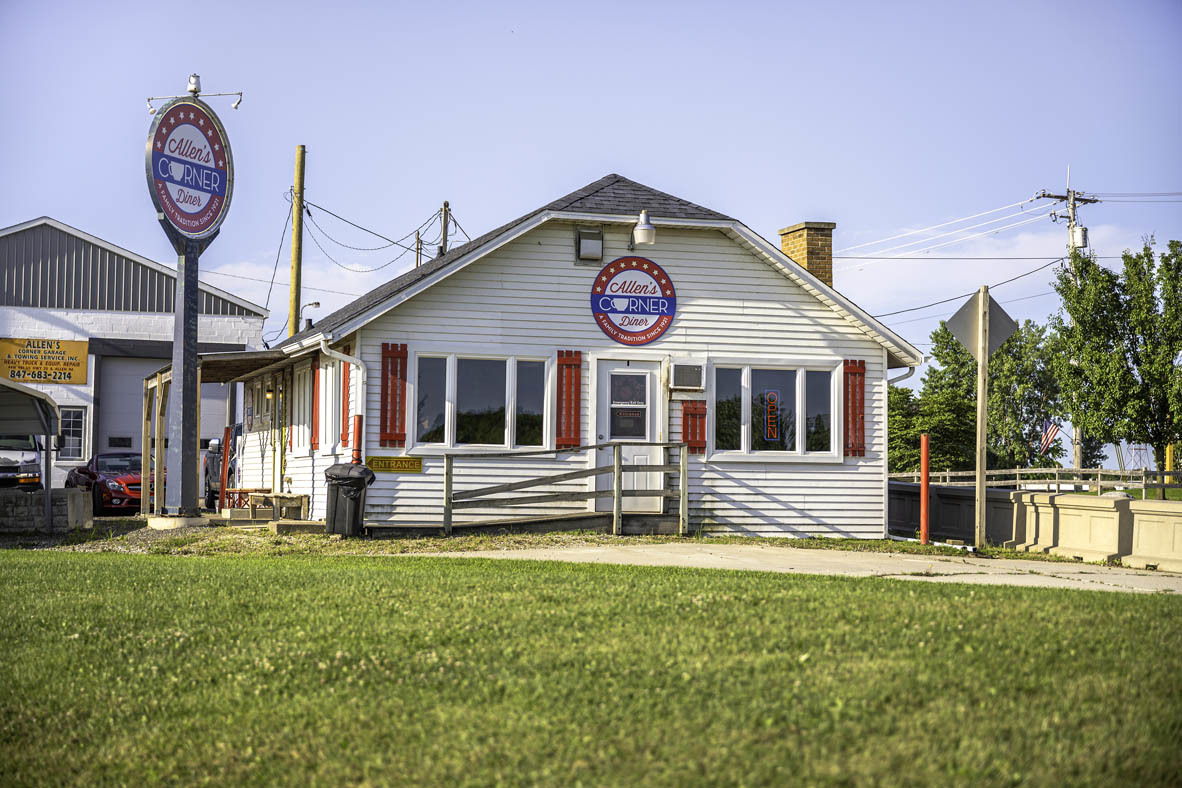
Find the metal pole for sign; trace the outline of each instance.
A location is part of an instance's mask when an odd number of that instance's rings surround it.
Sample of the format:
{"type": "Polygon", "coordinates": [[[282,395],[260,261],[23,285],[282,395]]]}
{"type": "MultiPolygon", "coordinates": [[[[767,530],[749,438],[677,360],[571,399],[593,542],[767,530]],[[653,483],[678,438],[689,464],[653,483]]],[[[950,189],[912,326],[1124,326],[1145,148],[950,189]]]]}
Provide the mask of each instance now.
{"type": "Polygon", "coordinates": [[[979,550],[985,546],[986,516],[986,458],[989,340],[989,313],[990,299],[987,285],[981,285],[978,294],[978,318],[979,322],[978,341],[977,412],[976,449],[975,522],[975,545],[979,550]]]}
{"type": "MultiPolygon", "coordinates": [[[[165,486],[164,501],[167,512],[187,517],[198,516],[199,381],[197,363],[199,285],[198,278],[199,257],[217,235],[231,201],[233,189],[233,163],[229,142],[217,114],[198,98],[201,91],[199,75],[190,74],[186,96],[175,96],[156,113],[147,139],[145,164],[148,188],[161,225],[178,256],[174,304],[174,330],[168,402],[167,463],[161,464],[160,442],[165,436],[157,429],[157,481],[163,484],[169,471],[172,483],[165,486]]],[[[159,487],[153,501],[159,514],[159,487]]]]}
{"type": "Polygon", "coordinates": [[[187,517],[199,516],[200,512],[197,500],[197,464],[198,450],[197,419],[198,375],[197,365],[198,303],[198,262],[203,243],[190,239],[184,239],[183,253],[178,259],[177,281],[175,298],[172,367],[172,384],[170,388],[167,456],[166,467],[172,480],[165,489],[165,505],[169,511],[187,517]]]}

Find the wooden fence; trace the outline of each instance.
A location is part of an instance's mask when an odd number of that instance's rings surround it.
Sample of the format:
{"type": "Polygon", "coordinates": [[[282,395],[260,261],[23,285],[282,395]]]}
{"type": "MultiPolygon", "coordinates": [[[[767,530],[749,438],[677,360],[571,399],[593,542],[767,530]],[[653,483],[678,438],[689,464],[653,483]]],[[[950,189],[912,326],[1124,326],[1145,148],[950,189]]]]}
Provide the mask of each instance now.
{"type": "MultiPolygon", "coordinates": [[[[1143,469],[1131,470],[1056,468],[1016,468],[986,470],[986,486],[1028,490],[1053,490],[1058,494],[1065,487],[1072,489],[1080,487],[1085,490],[1127,489],[1141,489],[1143,498],[1146,490],[1182,488],[1182,471],[1155,471],[1143,469]]],[[[930,484],[956,487],[971,487],[975,485],[975,471],[930,471],[930,484]]],[[[920,472],[889,474],[889,480],[919,483],[920,472]]]]}
{"type": "Polygon", "coordinates": [[[677,498],[679,502],[679,535],[688,534],[688,452],[686,443],[628,442],[629,446],[653,446],[679,449],[679,464],[639,464],[622,466],[622,443],[612,442],[559,449],[445,455],[444,504],[444,535],[452,534],[453,510],[468,508],[508,507],[562,501],[586,500],[611,496],[613,500],[612,534],[622,534],[622,500],[627,497],[646,497],[677,498]],[[611,448],[613,452],[612,466],[595,467],[458,492],[454,492],[454,459],[477,460],[515,458],[592,451],[611,448]],[[534,487],[608,474],[613,474],[612,490],[578,491],[527,495],[512,497],[491,497],[534,487]],[[622,489],[623,472],[634,473],[662,472],[663,482],[660,490],[622,489]],[[668,476],[671,472],[679,475],[679,486],[677,492],[667,488],[668,476]]]}

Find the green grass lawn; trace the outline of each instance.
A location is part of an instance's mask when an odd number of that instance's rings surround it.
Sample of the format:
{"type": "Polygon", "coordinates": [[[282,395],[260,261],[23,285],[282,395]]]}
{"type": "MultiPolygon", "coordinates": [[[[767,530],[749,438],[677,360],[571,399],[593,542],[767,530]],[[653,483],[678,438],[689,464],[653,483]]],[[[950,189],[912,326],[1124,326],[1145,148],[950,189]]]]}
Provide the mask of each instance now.
{"type": "Polygon", "coordinates": [[[0,555],[0,784],[199,783],[666,785],[895,784],[1180,784],[1182,773],[1182,600],[1166,596],[952,585],[763,573],[417,557],[191,557],[3,551],[0,555]]]}

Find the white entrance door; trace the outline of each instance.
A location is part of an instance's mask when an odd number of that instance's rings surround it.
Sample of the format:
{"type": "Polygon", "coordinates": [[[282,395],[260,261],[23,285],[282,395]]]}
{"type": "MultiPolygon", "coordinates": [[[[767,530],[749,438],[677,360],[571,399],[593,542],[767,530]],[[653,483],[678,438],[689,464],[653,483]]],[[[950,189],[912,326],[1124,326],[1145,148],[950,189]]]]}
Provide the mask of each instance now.
{"type": "MultiPolygon", "coordinates": [[[[661,464],[664,453],[660,447],[628,444],[662,441],[664,431],[657,428],[660,414],[659,362],[600,360],[597,366],[596,443],[614,441],[623,443],[622,454],[623,473],[622,484],[624,489],[662,489],[662,476],[661,472],[627,472],[627,466],[640,464],[661,464]]],[[[622,502],[623,511],[639,513],[659,513],[663,511],[663,497],[625,497],[622,502]]],[[[597,450],[597,466],[613,467],[613,449],[597,450]]],[[[597,490],[611,490],[613,479],[610,473],[596,476],[597,490]]],[[[596,498],[596,510],[610,512],[614,506],[611,497],[596,498]]]]}

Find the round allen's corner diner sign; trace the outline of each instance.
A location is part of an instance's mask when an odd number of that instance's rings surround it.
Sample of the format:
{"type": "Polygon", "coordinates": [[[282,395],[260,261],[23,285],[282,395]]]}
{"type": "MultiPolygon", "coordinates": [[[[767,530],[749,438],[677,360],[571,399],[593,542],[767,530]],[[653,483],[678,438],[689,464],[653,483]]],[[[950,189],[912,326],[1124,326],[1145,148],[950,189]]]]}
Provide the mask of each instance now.
{"type": "Polygon", "coordinates": [[[180,98],[167,103],[157,114],[147,141],[147,181],[156,207],[176,231],[189,238],[202,239],[214,234],[224,219],[231,199],[233,183],[233,166],[230,148],[224,128],[212,110],[197,98],[180,98]]]}
{"type": "Polygon", "coordinates": [[[661,337],[672,323],[676,309],[676,293],[672,281],[661,267],[650,260],[639,257],[623,257],[609,263],[597,275],[591,289],[591,311],[598,325],[607,336],[619,343],[632,346],[646,345],[661,337]]]}

